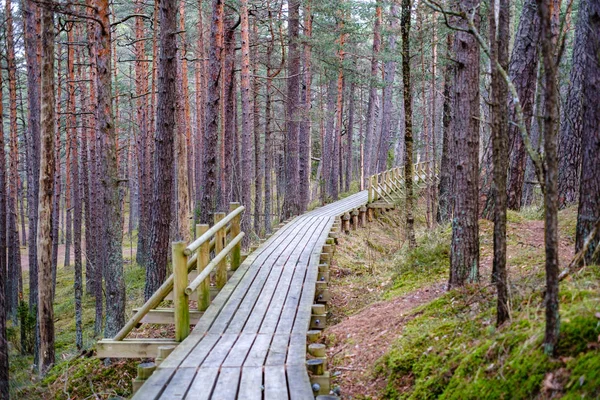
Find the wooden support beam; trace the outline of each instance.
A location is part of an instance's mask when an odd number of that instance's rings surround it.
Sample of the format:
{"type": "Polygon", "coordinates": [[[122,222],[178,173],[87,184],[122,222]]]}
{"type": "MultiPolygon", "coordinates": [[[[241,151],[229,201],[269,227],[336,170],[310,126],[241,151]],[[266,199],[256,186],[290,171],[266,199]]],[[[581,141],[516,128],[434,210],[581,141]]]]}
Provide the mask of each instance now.
{"type": "Polygon", "coordinates": [[[307,342],[310,343],[315,343],[319,341],[321,337],[322,331],[320,330],[309,330],[307,333],[307,342]]]}
{"type": "Polygon", "coordinates": [[[350,215],[349,213],[345,213],[343,216],[342,221],[342,229],[344,233],[349,234],[350,230],[349,224],[350,220],[350,215]]]}
{"type": "MultiPolygon", "coordinates": [[[[196,291],[197,293],[197,306],[199,311],[205,311],[210,305],[211,300],[210,291],[210,277],[207,277],[200,285],[196,291]]],[[[200,274],[210,262],[210,248],[207,243],[203,243],[198,249],[197,262],[197,273],[200,274]]],[[[206,224],[199,224],[197,227],[197,231],[199,235],[204,234],[210,227],[206,224]]]]}
{"type": "Polygon", "coordinates": [[[354,230],[356,230],[358,227],[358,209],[357,211],[356,209],[351,212],[352,228],[354,230]]]}
{"type": "Polygon", "coordinates": [[[132,390],[135,394],[144,383],[153,373],[156,369],[156,364],[152,362],[146,362],[138,365],[137,370],[137,376],[133,379],[132,386],[132,390]]]}
{"type": "MultiPolygon", "coordinates": [[[[175,324],[174,313],[174,309],[170,308],[160,308],[151,310],[142,318],[141,323],[158,324],[175,324]]],[[[190,309],[189,312],[189,321],[190,325],[195,325],[203,314],[203,312],[201,311],[190,309]]],[[[138,311],[138,309],[133,309],[134,313],[138,311]]]]}
{"type": "Polygon", "coordinates": [[[367,212],[367,208],[366,206],[362,206],[359,210],[359,226],[361,227],[365,227],[367,222],[366,217],[367,212]]]}
{"type": "Polygon", "coordinates": [[[320,375],[313,374],[310,378],[311,384],[313,388],[313,393],[315,388],[318,388],[315,394],[320,395],[325,395],[329,394],[330,390],[330,372],[325,372],[320,375]]]}
{"type": "Polygon", "coordinates": [[[162,346],[167,346],[171,345],[175,346],[179,344],[178,342],[173,339],[152,338],[154,339],[126,339],[118,341],[110,339],[103,339],[97,342],[96,351],[96,357],[101,358],[154,358],[158,352],[158,348],[162,346]]]}
{"type": "Polygon", "coordinates": [[[189,335],[190,329],[189,307],[188,296],[185,291],[188,284],[187,257],[183,252],[186,247],[186,243],[182,241],[172,243],[172,258],[174,281],[173,293],[175,330],[175,340],[181,342],[189,335]]]}
{"type": "MultiPolygon", "coordinates": [[[[241,263],[241,243],[239,243],[231,250],[231,270],[235,271],[241,263]]],[[[241,225],[240,227],[241,217],[241,213],[232,219],[231,224],[230,233],[231,231],[231,238],[235,238],[241,231],[241,225]]],[[[242,205],[237,202],[231,202],[230,205],[230,213],[234,211],[242,205]]]]}
{"type": "Polygon", "coordinates": [[[175,346],[160,346],[158,349],[158,354],[155,360],[155,361],[157,368],[171,353],[175,348],[175,346]]]}
{"type": "MultiPolygon", "coordinates": [[[[224,258],[218,265],[216,269],[216,286],[219,290],[224,287],[227,281],[227,263],[224,258]]],[[[226,246],[226,234],[224,229],[219,229],[215,234],[216,241],[215,242],[215,254],[219,254],[226,246]]],[[[214,213],[214,221],[215,225],[225,218],[225,213],[221,212],[214,213]]]]}

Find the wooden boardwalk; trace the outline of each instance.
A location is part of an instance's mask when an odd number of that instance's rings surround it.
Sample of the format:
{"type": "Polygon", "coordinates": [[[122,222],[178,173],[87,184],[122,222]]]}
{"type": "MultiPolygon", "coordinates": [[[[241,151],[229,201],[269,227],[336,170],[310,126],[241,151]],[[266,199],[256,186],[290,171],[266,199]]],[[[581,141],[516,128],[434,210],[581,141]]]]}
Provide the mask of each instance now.
{"type": "Polygon", "coordinates": [[[164,360],[133,398],[142,400],[165,399],[264,399],[271,400],[294,399],[315,399],[306,367],[307,334],[311,321],[321,254],[336,217],[365,205],[368,200],[367,190],[294,218],[280,229],[246,259],[219,293],[188,337],[164,360]]]}

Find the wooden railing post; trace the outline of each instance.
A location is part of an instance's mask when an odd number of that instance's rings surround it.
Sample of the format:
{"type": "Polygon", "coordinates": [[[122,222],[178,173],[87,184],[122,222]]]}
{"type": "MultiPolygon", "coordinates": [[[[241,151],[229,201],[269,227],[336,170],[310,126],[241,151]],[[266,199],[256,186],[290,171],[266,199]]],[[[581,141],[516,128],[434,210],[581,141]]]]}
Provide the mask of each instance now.
{"type": "MultiPolygon", "coordinates": [[[[224,258],[218,265],[216,271],[216,286],[219,290],[224,287],[227,281],[227,266],[226,261],[224,258]]],[[[221,228],[223,229],[219,229],[215,235],[215,255],[218,255],[222,251],[225,246],[226,236],[226,227],[221,228]]],[[[214,213],[214,222],[215,224],[225,218],[225,213],[221,212],[214,213]]]]}
{"type": "Polygon", "coordinates": [[[173,272],[174,276],[173,298],[174,306],[175,332],[175,340],[181,342],[189,335],[190,326],[189,321],[189,311],[188,296],[185,292],[188,282],[187,256],[183,252],[186,246],[185,242],[180,241],[178,242],[173,242],[172,247],[173,272]]]}
{"type": "MultiPolygon", "coordinates": [[[[231,253],[231,270],[235,271],[241,263],[241,241],[233,249],[231,253]]],[[[240,224],[241,218],[241,214],[238,214],[231,222],[230,233],[230,237],[234,238],[240,233],[241,229],[240,224]]],[[[236,209],[241,206],[239,202],[231,202],[230,205],[230,212],[232,212],[236,209]]]]}
{"type": "MultiPolygon", "coordinates": [[[[197,291],[197,307],[199,311],[204,311],[210,306],[210,277],[207,277],[200,285],[197,291]]],[[[210,241],[208,240],[200,245],[197,254],[197,269],[198,275],[203,271],[210,261],[210,241]]],[[[209,224],[196,224],[197,237],[203,235],[209,228],[209,224]]]]}
{"type": "Polygon", "coordinates": [[[373,180],[372,176],[368,178],[368,203],[374,202],[373,201],[373,180]]]}

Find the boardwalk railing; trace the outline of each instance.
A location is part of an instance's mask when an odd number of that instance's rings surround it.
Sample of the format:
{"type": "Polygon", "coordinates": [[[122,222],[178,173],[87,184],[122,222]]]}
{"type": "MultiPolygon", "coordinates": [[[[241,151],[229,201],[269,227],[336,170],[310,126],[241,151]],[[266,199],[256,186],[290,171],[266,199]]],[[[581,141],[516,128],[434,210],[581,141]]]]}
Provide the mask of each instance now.
{"type": "Polygon", "coordinates": [[[98,357],[134,358],[155,357],[161,347],[170,346],[171,351],[174,345],[184,340],[190,333],[190,323],[195,324],[202,314],[210,306],[212,294],[210,276],[214,272],[216,289],[220,290],[228,281],[227,257],[230,256],[230,270],[235,272],[245,257],[241,253],[241,241],[244,236],[240,226],[241,215],[245,208],[238,203],[231,203],[229,214],[215,213],[213,227],[203,223],[196,225],[196,239],[189,244],[178,242],[172,243],[172,258],[173,272],[150,298],[135,313],[120,331],[111,339],[104,339],[98,342],[97,351],[98,357]],[[175,324],[175,340],[159,338],[141,339],[125,339],[131,332],[142,323],[175,324]],[[173,300],[173,308],[157,308],[165,300],[173,300]],[[194,294],[197,303],[196,310],[190,310],[189,301],[194,294]]]}
{"type": "MultiPolygon", "coordinates": [[[[372,203],[379,201],[394,202],[393,193],[404,193],[404,167],[402,166],[387,170],[377,174],[373,175],[368,178],[368,203],[372,203]]],[[[413,164],[413,179],[416,184],[424,183],[428,185],[433,184],[438,173],[437,168],[432,160],[413,164]]]]}

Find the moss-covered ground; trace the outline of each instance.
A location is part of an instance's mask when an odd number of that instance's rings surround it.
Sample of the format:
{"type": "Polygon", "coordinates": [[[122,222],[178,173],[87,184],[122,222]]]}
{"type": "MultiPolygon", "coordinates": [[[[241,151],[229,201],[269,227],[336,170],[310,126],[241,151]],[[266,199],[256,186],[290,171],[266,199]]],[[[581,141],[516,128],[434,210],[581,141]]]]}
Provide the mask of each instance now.
{"type": "MultiPolygon", "coordinates": [[[[600,266],[589,266],[561,283],[560,299],[561,333],[555,357],[549,357],[543,353],[544,319],[543,290],[545,283],[542,215],[539,208],[533,207],[520,213],[509,212],[508,243],[508,259],[511,305],[511,320],[497,328],[495,322],[496,297],[494,287],[489,284],[492,249],[492,224],[488,221],[480,221],[481,264],[482,276],[480,284],[446,292],[434,300],[414,308],[406,319],[400,333],[389,343],[385,355],[372,365],[370,373],[364,376],[378,388],[376,393],[350,393],[351,398],[422,399],[446,398],[459,399],[495,399],[600,398],[600,266]]],[[[354,303],[334,304],[335,322],[343,321],[345,315],[357,315],[374,302],[384,300],[391,301],[447,279],[451,233],[448,225],[428,230],[421,224],[417,235],[419,247],[409,252],[405,245],[376,247],[370,241],[377,243],[379,238],[365,233],[354,233],[339,246],[336,260],[339,270],[360,274],[367,287],[378,281],[384,287],[357,307],[354,303]],[[375,252],[376,266],[387,266],[369,270],[365,252],[375,252]]],[[[563,264],[571,258],[577,209],[571,208],[560,212],[561,256],[563,264]]],[[[334,278],[332,282],[340,293],[346,293],[345,285],[353,279],[349,272],[345,276],[334,278]]],[[[383,228],[375,228],[376,234],[384,236],[384,242],[392,238],[383,228]]],[[[337,354],[335,364],[344,375],[344,363],[337,354]]],[[[348,340],[342,336],[327,339],[332,343],[348,340]]],[[[390,213],[386,218],[399,219],[398,214],[390,213]]],[[[359,284],[353,281],[352,285],[359,292],[359,284]]],[[[396,235],[402,245],[401,233],[396,235]]],[[[357,348],[365,343],[351,344],[357,348]]]]}

